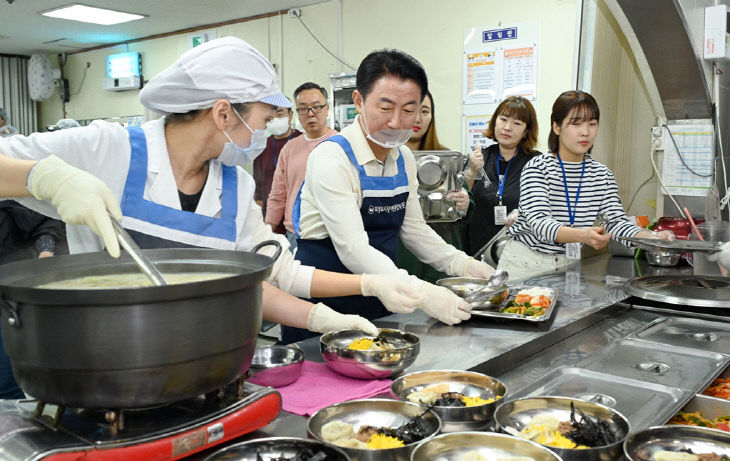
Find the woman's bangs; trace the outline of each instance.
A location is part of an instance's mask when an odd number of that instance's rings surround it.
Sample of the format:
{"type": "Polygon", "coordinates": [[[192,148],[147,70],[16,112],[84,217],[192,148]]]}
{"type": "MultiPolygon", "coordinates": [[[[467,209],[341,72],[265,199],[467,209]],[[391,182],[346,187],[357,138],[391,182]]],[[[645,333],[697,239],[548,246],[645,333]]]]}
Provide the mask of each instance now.
{"type": "Polygon", "coordinates": [[[598,107],[591,104],[587,101],[582,101],[584,102],[580,102],[573,107],[566,118],[567,118],[570,123],[578,122],[582,122],[594,120],[599,121],[599,112],[598,107]]]}

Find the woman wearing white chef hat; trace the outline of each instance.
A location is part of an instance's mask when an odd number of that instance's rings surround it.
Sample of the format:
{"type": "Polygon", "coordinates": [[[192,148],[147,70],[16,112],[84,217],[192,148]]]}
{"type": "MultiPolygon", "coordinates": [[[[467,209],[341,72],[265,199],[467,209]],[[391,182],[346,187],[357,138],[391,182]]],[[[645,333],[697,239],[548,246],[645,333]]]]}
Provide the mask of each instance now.
{"type": "MultiPolygon", "coordinates": [[[[263,222],[260,209],[253,201],[254,181],[239,165],[249,164],[265,148],[265,123],[273,117],[273,106],[290,107],[290,102],[281,94],[273,67],[259,52],[240,39],[225,36],[185,52],[176,62],[151,79],[139,95],[144,108],[165,114],[164,118],[126,129],[117,124],[95,121],[87,127],[0,140],[0,154],[37,162],[19,161],[0,156],[0,180],[10,172],[27,179],[26,192],[17,176],[10,183],[0,182],[0,195],[26,195],[29,191],[34,198],[19,199],[26,205],[49,216],[59,216],[69,223],[90,226],[69,226],[68,235],[70,252],[100,251],[105,247],[113,257],[120,252],[107,214],[119,220],[142,248],[199,247],[247,251],[261,241],[274,239],[287,246],[286,238],[276,235],[263,222]],[[52,200],[57,210],[41,200],[52,200]],[[101,235],[103,242],[90,232],[101,235]]],[[[318,332],[355,327],[376,335],[376,327],[360,316],[339,314],[321,303],[314,305],[283,292],[307,298],[363,294],[377,297],[388,307],[403,313],[413,311],[422,299],[406,283],[382,276],[339,274],[317,270],[295,261],[289,251],[282,251],[264,287],[264,315],[267,319],[318,332]]]]}

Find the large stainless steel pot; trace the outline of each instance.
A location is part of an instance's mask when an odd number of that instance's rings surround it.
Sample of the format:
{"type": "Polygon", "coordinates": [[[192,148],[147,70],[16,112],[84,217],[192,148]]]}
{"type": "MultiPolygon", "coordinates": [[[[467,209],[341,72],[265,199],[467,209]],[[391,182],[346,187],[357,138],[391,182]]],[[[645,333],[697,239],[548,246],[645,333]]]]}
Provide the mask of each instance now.
{"type": "Polygon", "coordinates": [[[3,343],[11,360],[15,377],[23,390],[37,399],[70,407],[97,408],[139,408],[176,401],[214,390],[240,377],[249,368],[261,322],[261,283],[270,272],[274,259],[259,254],[207,249],[161,249],[143,251],[164,273],[223,272],[232,274],[226,278],[173,285],[132,288],[68,290],[36,288],[41,284],[85,276],[138,272],[135,263],[126,255],[115,261],[105,253],[82,254],[19,262],[0,266],[0,299],[3,343]]]}

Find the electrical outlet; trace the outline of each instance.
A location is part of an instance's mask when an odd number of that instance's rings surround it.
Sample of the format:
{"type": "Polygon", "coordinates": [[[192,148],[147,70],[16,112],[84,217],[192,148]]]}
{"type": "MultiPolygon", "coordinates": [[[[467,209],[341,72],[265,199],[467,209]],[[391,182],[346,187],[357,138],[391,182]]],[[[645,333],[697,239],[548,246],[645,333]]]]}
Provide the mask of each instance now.
{"type": "Polygon", "coordinates": [[[297,8],[293,8],[288,10],[288,16],[293,18],[296,17],[301,17],[301,9],[297,8]]]}

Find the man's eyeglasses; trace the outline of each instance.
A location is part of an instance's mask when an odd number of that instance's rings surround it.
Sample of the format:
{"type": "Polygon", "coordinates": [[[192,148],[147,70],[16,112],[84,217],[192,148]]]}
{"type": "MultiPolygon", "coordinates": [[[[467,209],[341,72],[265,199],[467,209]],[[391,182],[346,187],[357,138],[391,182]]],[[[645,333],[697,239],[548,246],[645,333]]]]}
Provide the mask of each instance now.
{"type": "Polygon", "coordinates": [[[296,108],[296,110],[299,115],[307,115],[310,110],[313,114],[318,114],[322,112],[323,108],[327,107],[327,103],[322,105],[317,105],[310,107],[304,107],[296,108]]]}

